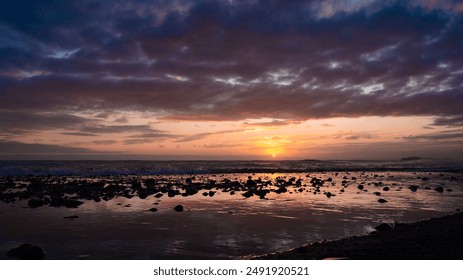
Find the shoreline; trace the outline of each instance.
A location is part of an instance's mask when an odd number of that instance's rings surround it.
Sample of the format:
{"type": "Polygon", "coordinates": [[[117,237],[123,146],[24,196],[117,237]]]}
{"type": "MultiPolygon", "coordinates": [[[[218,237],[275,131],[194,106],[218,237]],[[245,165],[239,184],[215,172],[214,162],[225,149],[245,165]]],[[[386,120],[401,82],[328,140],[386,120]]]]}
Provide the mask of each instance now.
{"type": "MultiPolygon", "coordinates": [[[[417,221],[452,213],[463,205],[462,174],[438,173],[374,173],[364,172],[322,173],[280,174],[221,174],[186,176],[180,175],[158,176],[122,176],[100,177],[50,176],[20,176],[0,177],[0,217],[7,226],[1,229],[4,245],[1,249],[9,250],[24,243],[29,243],[43,248],[47,259],[228,259],[243,258],[291,249],[306,243],[337,239],[341,237],[369,234],[376,224],[417,221]]],[[[349,252],[331,249],[323,245],[330,250],[329,254],[303,255],[298,257],[305,259],[343,258],[356,259],[392,259],[398,257],[349,252]]],[[[459,255],[452,256],[445,253],[439,257],[429,254],[418,257],[403,257],[408,258],[463,258],[459,255]]],[[[406,240],[402,246],[408,246],[415,241],[406,240]]],[[[283,255],[276,258],[297,258],[283,255]]],[[[401,228],[400,224],[395,224],[395,230],[401,228]]],[[[457,237],[444,237],[448,241],[457,237]]],[[[438,231],[433,236],[442,236],[438,231]]]]}
{"type": "Polygon", "coordinates": [[[377,230],[367,235],[347,237],[331,241],[324,241],[308,244],[286,251],[267,254],[243,257],[246,259],[275,260],[321,260],[326,259],[375,260],[463,260],[463,212],[458,212],[455,214],[450,214],[445,216],[416,222],[406,223],[381,224],[374,228],[377,230]]]}

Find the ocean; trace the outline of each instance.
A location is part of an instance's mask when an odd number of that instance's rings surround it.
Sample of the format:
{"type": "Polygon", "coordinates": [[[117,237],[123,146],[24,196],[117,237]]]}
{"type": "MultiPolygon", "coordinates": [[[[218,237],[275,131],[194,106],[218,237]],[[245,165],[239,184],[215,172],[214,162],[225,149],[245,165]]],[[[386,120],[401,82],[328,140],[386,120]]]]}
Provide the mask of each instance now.
{"type": "Polygon", "coordinates": [[[43,160],[21,161],[0,161],[0,176],[22,176],[29,175],[40,176],[49,175],[62,176],[66,175],[83,176],[133,175],[158,175],[181,174],[203,174],[226,173],[235,173],[306,172],[339,171],[436,171],[459,172],[463,171],[463,162],[426,159],[405,158],[401,160],[388,161],[348,160],[296,160],[280,161],[276,160],[268,161],[186,161],[96,161],[51,161],[43,160]]]}

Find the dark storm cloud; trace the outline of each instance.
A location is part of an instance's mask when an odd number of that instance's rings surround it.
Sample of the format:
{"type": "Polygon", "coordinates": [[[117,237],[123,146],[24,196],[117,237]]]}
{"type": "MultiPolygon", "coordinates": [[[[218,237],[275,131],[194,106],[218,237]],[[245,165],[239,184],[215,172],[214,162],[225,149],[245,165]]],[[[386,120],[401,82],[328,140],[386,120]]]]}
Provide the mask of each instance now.
{"type": "MultiPolygon", "coordinates": [[[[87,110],[108,114],[117,110],[132,110],[153,113],[165,119],[178,120],[240,120],[266,117],[290,122],[316,118],[376,116],[437,116],[435,125],[461,119],[463,104],[463,16],[458,1],[406,1],[359,1],[354,5],[347,5],[348,1],[39,1],[2,1],[0,7],[0,112],[23,111],[25,117],[51,111],[71,115],[75,111],[87,110]]],[[[158,133],[146,127],[88,125],[79,120],[62,120],[50,125],[60,129],[71,123],[80,124],[78,131],[69,132],[89,134],[125,132],[158,133]]],[[[24,130],[42,125],[32,122],[24,130]]],[[[18,123],[22,118],[22,113],[18,113],[18,123]]]]}
{"type": "Polygon", "coordinates": [[[108,125],[99,123],[99,121],[92,118],[86,118],[68,114],[52,113],[37,113],[22,111],[13,112],[11,111],[0,112],[0,136],[14,136],[26,134],[31,131],[43,131],[55,129],[66,130],[61,134],[75,136],[97,136],[101,134],[139,133],[143,132],[144,135],[152,134],[159,134],[164,131],[154,129],[149,125],[108,125]]]}
{"type": "Polygon", "coordinates": [[[9,154],[63,154],[63,153],[67,154],[71,154],[75,153],[77,154],[88,153],[92,153],[92,151],[88,149],[84,148],[69,147],[57,145],[43,144],[34,143],[36,144],[30,144],[12,141],[0,141],[0,155],[9,154]]]}
{"type": "Polygon", "coordinates": [[[463,126],[463,115],[459,115],[459,116],[440,117],[436,118],[433,124],[433,125],[438,126],[460,127],[463,126]]]}
{"type": "Polygon", "coordinates": [[[40,113],[21,111],[0,111],[0,135],[20,135],[25,134],[33,130],[67,129],[72,129],[76,126],[89,122],[89,120],[84,118],[68,114],[44,113],[40,113]]]}

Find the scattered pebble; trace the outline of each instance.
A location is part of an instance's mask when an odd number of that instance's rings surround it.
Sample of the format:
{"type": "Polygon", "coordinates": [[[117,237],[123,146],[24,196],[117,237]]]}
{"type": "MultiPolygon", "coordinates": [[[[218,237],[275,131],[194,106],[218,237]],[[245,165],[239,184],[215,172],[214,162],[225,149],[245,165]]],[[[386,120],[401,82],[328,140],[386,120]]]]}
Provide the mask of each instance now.
{"type": "Polygon", "coordinates": [[[184,211],[184,207],[182,205],[178,205],[174,207],[174,210],[177,212],[183,212],[184,211]]]}

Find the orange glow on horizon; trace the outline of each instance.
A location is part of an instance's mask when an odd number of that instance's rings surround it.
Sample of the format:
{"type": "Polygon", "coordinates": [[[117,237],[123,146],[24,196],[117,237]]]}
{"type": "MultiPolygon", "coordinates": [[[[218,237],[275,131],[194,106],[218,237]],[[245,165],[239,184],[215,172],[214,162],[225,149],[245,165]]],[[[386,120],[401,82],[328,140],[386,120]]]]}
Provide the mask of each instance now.
{"type": "Polygon", "coordinates": [[[39,131],[28,137],[21,137],[22,141],[29,143],[43,143],[87,149],[93,152],[106,153],[114,153],[129,157],[138,155],[171,157],[175,158],[179,156],[228,159],[233,158],[278,159],[304,159],[308,158],[323,159],[370,159],[399,158],[411,155],[423,156],[432,154],[427,153],[426,135],[444,130],[436,128],[430,130],[426,128],[434,119],[427,117],[384,117],[340,118],[309,120],[302,122],[269,126],[268,123],[280,123],[268,120],[262,124],[253,118],[244,122],[239,121],[213,122],[158,122],[153,118],[148,125],[144,116],[123,114],[119,117],[124,120],[124,125],[119,124],[112,119],[100,121],[115,132],[97,132],[77,134],[67,133],[63,130],[51,131],[47,130],[39,131]],[[118,131],[117,128],[140,127],[142,131],[118,131]],[[152,129],[151,133],[142,132],[147,128],[152,129]]]}

